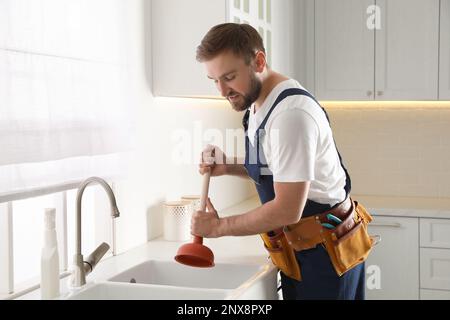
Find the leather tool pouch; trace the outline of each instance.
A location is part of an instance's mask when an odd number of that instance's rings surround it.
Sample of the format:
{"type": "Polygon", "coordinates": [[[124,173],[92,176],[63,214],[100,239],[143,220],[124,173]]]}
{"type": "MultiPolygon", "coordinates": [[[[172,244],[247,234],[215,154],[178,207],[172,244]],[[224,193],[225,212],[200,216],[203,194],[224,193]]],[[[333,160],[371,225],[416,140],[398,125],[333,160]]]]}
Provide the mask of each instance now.
{"type": "Polygon", "coordinates": [[[352,205],[350,212],[336,228],[332,230],[322,227],[321,222],[327,214],[321,214],[301,219],[298,223],[285,227],[284,232],[288,242],[295,251],[300,251],[315,248],[318,244],[322,244],[327,251],[336,272],[340,276],[353,267],[365,260],[374,244],[374,240],[367,232],[367,226],[372,220],[371,216],[362,205],[357,202],[352,200],[352,205]]]}
{"type": "Polygon", "coordinates": [[[288,243],[286,238],[283,232],[279,232],[279,233],[272,237],[265,233],[260,234],[264,242],[264,246],[269,253],[271,259],[274,265],[279,269],[287,276],[296,280],[300,281],[301,279],[300,267],[296,259],[294,250],[292,248],[288,243]]]}
{"type": "Polygon", "coordinates": [[[371,216],[362,205],[353,200],[353,209],[346,219],[333,230],[329,230],[323,227],[322,233],[325,247],[330,257],[332,263],[338,275],[340,276],[355,266],[365,261],[373,246],[373,240],[367,231],[367,226],[372,220],[371,216]]]}

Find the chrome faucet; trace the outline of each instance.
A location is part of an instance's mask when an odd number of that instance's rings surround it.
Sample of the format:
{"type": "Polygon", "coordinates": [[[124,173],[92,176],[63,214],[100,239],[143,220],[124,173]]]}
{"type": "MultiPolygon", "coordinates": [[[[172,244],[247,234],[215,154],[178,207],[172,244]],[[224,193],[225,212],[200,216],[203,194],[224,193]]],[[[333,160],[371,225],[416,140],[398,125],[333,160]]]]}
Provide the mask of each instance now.
{"type": "Polygon", "coordinates": [[[97,177],[90,177],[80,184],[78,188],[76,200],[76,251],[74,256],[72,277],[70,282],[72,287],[80,287],[86,284],[86,276],[93,270],[95,266],[109,249],[111,247],[106,243],[104,242],[98,247],[87,257],[86,261],[84,261],[81,251],[81,203],[83,192],[88,185],[92,183],[97,183],[101,185],[106,192],[109,198],[111,209],[111,214],[112,218],[117,218],[120,214],[116,204],[116,200],[112,190],[105,180],[97,177]]]}

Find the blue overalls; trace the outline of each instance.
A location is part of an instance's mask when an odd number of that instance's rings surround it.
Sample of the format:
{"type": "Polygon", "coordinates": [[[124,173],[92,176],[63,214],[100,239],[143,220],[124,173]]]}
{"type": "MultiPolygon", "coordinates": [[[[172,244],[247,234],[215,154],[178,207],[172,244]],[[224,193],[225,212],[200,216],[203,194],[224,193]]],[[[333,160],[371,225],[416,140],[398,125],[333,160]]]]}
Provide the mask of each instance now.
{"type": "MultiPolygon", "coordinates": [[[[365,278],[364,263],[359,264],[340,277],[336,273],[327,252],[321,244],[315,248],[294,253],[301,267],[302,282],[285,276],[281,271],[282,292],[284,299],[329,299],[362,300],[365,296],[365,278]]],[[[330,121],[326,112],[312,95],[306,91],[298,88],[291,88],[283,91],[277,98],[259,127],[255,134],[254,146],[250,143],[247,132],[250,109],[246,111],[243,122],[246,133],[246,139],[245,143],[246,149],[245,166],[249,176],[254,180],[262,204],[274,199],[275,195],[273,183],[273,176],[270,172],[260,145],[260,139],[265,133],[265,125],[275,107],[285,98],[292,95],[305,95],[314,100],[317,104],[324,111],[328,121],[330,121]],[[261,170],[268,171],[262,174],[261,170]]],[[[330,210],[331,206],[327,204],[321,204],[308,199],[302,214],[302,218],[321,213],[330,210]]],[[[346,197],[350,194],[351,180],[338,152],[339,158],[346,175],[346,183],[345,187],[346,197]]]]}

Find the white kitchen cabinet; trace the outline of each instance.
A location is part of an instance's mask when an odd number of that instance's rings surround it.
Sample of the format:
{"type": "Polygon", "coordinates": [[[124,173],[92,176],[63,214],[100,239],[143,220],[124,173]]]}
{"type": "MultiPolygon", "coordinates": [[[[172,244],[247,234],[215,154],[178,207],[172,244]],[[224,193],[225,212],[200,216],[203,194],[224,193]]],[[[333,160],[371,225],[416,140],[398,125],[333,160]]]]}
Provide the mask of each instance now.
{"type": "Polygon", "coordinates": [[[424,289],[435,289],[446,290],[450,292],[450,250],[446,249],[424,248],[420,248],[420,287],[424,289]]]}
{"type": "Polygon", "coordinates": [[[438,100],[438,64],[439,42],[439,0],[377,0],[376,4],[381,8],[381,30],[376,30],[375,79],[376,100],[438,100]]]}
{"type": "Polygon", "coordinates": [[[315,0],[295,0],[293,9],[296,17],[292,24],[294,32],[293,33],[294,38],[293,40],[295,56],[292,60],[291,69],[292,77],[297,80],[311,93],[315,93],[315,43],[314,39],[315,29],[315,18],[314,16],[315,0]]]}
{"type": "MultiPolygon", "coordinates": [[[[366,270],[369,271],[370,266],[375,266],[379,273],[379,280],[380,288],[366,288],[366,298],[371,300],[376,299],[419,299],[419,219],[415,218],[374,216],[374,221],[369,224],[369,233],[372,235],[381,235],[381,242],[373,248],[366,262],[366,270]]],[[[365,274],[369,283],[369,278],[378,275],[369,273],[365,274]]]]}
{"type": "Polygon", "coordinates": [[[439,100],[450,100],[450,0],[441,0],[440,21],[440,57],[439,74],[440,78],[439,83],[439,100]]]}
{"type": "Polygon", "coordinates": [[[153,94],[157,96],[192,96],[196,95],[217,96],[217,91],[212,80],[208,79],[203,65],[196,61],[196,48],[200,43],[202,38],[211,27],[217,24],[226,22],[228,6],[227,0],[197,0],[193,1],[175,0],[151,0],[151,51],[152,60],[151,67],[153,94]]]}
{"type": "Polygon", "coordinates": [[[450,296],[450,219],[430,219],[420,218],[420,277],[421,299],[444,299],[450,296]]]}
{"type": "Polygon", "coordinates": [[[316,79],[315,90],[316,95],[319,99],[354,100],[368,100],[374,98],[374,32],[368,29],[366,23],[367,18],[366,9],[376,1],[373,0],[315,0],[315,48],[316,54],[315,75],[316,79]]]}
{"type": "Polygon", "coordinates": [[[439,10],[439,0],[379,0],[375,1],[365,0],[316,0],[315,16],[316,80],[316,96],[322,100],[436,100],[438,96],[439,10]],[[381,25],[371,24],[371,17],[375,13],[381,25]]]}
{"type": "Polygon", "coordinates": [[[151,0],[151,60],[150,70],[153,95],[158,96],[208,97],[219,98],[220,94],[213,81],[207,78],[206,70],[204,65],[196,61],[196,48],[210,28],[218,24],[228,22],[247,23],[253,26],[262,36],[266,50],[267,60],[270,66],[277,70],[288,70],[294,58],[292,41],[289,26],[293,19],[293,0],[278,1],[270,0],[197,0],[193,1],[177,0],[151,0]]]}
{"type": "Polygon", "coordinates": [[[430,219],[420,218],[420,246],[423,248],[439,248],[450,249],[450,219],[430,219]]]}

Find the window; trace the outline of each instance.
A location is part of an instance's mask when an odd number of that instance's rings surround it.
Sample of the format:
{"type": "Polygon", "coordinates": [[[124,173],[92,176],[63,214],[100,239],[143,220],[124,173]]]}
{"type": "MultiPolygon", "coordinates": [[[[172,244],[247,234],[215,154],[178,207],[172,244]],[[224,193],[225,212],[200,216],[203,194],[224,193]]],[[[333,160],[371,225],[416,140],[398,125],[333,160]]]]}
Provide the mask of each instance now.
{"type": "MultiPolygon", "coordinates": [[[[126,2],[119,0],[40,0],[1,0],[0,5],[0,149],[2,153],[0,160],[0,295],[6,295],[37,284],[39,280],[44,207],[57,207],[57,229],[61,271],[65,272],[71,264],[75,245],[75,189],[80,181],[95,175],[111,181],[123,173],[132,143],[134,105],[128,71],[126,51],[130,24],[126,2]]],[[[112,246],[113,238],[107,198],[102,188],[88,187],[83,198],[82,254],[86,255],[104,240],[112,246]]]]}
{"type": "Polygon", "coordinates": [[[126,4],[121,0],[62,1],[2,0],[0,6],[0,149],[2,153],[0,160],[0,196],[17,192],[82,180],[92,175],[107,177],[119,175],[124,165],[124,154],[130,149],[132,129],[131,116],[133,112],[128,73],[126,52],[122,48],[126,46],[127,37],[126,4]]]}
{"type": "Polygon", "coordinates": [[[266,50],[267,62],[270,66],[272,59],[272,27],[271,22],[272,18],[271,7],[271,0],[247,0],[243,2],[243,6],[240,5],[240,1],[233,0],[233,4],[229,4],[230,11],[229,14],[229,21],[237,23],[241,22],[252,25],[259,33],[263,39],[266,50]]]}
{"type": "MultiPolygon", "coordinates": [[[[1,253],[3,258],[0,264],[12,264],[12,272],[7,272],[7,268],[0,268],[0,279],[7,279],[7,283],[11,284],[6,292],[1,292],[0,297],[5,296],[9,293],[18,293],[40,283],[40,266],[41,250],[43,245],[44,223],[44,209],[51,207],[56,208],[56,229],[58,240],[58,249],[60,260],[60,269],[61,275],[67,275],[73,262],[73,256],[75,252],[75,234],[76,188],[66,191],[10,202],[12,236],[6,240],[7,233],[0,234],[0,241],[5,242],[12,241],[12,253],[5,259],[5,252],[1,253]]],[[[94,185],[88,187],[84,192],[82,202],[82,253],[85,257],[104,241],[110,245],[110,249],[106,256],[113,254],[114,236],[112,231],[113,223],[110,213],[109,202],[103,189],[94,185]]],[[[6,214],[6,210],[0,210],[0,216],[6,214]]],[[[6,221],[4,217],[0,221],[6,221]]]]}

